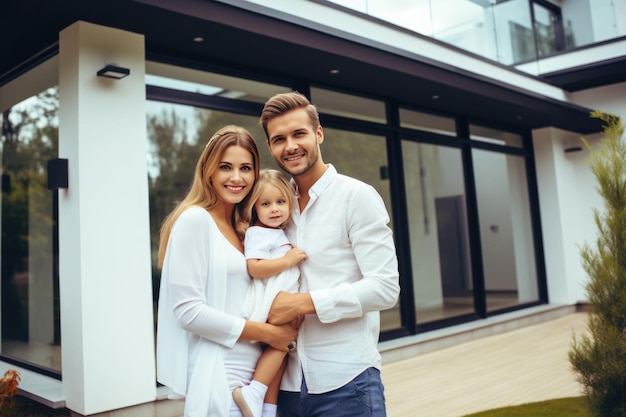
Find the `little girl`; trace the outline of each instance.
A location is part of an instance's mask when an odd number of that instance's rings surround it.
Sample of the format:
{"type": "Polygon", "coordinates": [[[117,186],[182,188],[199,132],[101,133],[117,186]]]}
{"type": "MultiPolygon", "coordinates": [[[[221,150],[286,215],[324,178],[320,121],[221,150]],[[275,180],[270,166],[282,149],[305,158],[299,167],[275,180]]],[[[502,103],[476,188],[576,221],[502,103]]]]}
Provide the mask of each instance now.
{"type": "MultiPolygon", "coordinates": [[[[244,248],[248,271],[252,278],[244,304],[244,315],[248,320],[266,322],[273,299],[280,291],[297,292],[299,285],[299,263],[306,259],[306,254],[302,251],[292,247],[283,230],[290,220],[295,201],[293,189],[279,170],[265,169],[260,172],[258,180],[243,211],[243,218],[250,226],[245,232],[244,248]]],[[[241,410],[244,417],[275,417],[280,382],[284,368],[286,352],[267,347],[258,361],[253,380],[249,385],[237,388],[233,391],[233,398],[241,410]]],[[[295,341],[289,347],[290,351],[295,348],[295,341]]]]}

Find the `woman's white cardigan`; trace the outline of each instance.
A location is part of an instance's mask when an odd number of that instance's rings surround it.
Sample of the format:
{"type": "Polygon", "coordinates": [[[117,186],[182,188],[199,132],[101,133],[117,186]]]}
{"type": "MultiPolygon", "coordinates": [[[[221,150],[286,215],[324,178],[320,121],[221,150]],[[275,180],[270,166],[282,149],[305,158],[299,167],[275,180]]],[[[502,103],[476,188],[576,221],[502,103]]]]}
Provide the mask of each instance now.
{"type": "Polygon", "coordinates": [[[225,313],[227,279],[224,250],[225,241],[211,215],[201,207],[193,207],[184,211],[174,224],[169,240],[162,270],[158,315],[157,346],[157,380],[177,394],[185,397],[185,417],[227,417],[231,401],[223,357],[225,348],[233,348],[243,330],[246,320],[225,313]]]}

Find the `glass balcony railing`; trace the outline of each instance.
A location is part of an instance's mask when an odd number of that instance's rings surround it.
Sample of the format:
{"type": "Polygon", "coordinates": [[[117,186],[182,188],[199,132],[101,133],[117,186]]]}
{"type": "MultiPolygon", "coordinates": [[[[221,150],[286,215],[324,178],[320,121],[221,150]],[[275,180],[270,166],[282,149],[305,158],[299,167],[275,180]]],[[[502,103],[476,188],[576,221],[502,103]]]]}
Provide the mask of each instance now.
{"type": "Polygon", "coordinates": [[[626,0],[577,0],[555,3],[544,0],[330,0],[330,2],[343,6],[438,40],[506,65],[515,65],[538,60],[547,56],[592,44],[626,36],[626,0]]]}

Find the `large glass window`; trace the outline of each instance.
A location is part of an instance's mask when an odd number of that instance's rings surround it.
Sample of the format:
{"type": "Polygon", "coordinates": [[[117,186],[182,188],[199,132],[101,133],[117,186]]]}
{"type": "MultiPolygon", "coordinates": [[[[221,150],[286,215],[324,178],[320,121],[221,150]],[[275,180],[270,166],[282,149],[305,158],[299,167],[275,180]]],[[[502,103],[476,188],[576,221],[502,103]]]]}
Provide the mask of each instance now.
{"type": "Polygon", "coordinates": [[[491,311],[526,303],[539,301],[536,270],[526,174],[524,159],[519,156],[474,149],[472,153],[477,194],[485,289],[487,300],[487,310],[491,311]]]}
{"type": "Polygon", "coordinates": [[[326,113],[346,117],[381,123],[386,123],[386,118],[384,101],[374,100],[324,89],[312,87],[311,90],[311,99],[320,113],[326,113]]]}
{"type": "Polygon", "coordinates": [[[249,116],[154,101],[147,101],[148,150],[148,165],[150,208],[150,218],[154,299],[156,303],[160,279],[157,258],[160,225],[164,219],[181,199],[187,191],[193,177],[195,165],[206,143],[217,130],[230,123],[246,128],[257,140],[261,154],[262,167],[277,167],[264,142],[265,136],[256,116],[249,116]]]}
{"type": "Polygon", "coordinates": [[[456,136],[456,127],[455,120],[450,117],[444,117],[422,112],[421,112],[400,108],[399,112],[400,116],[400,123],[402,127],[452,136],[456,136]]]}
{"type": "Polygon", "coordinates": [[[538,56],[546,56],[564,49],[562,24],[559,9],[549,3],[537,2],[533,2],[534,27],[536,39],[538,56]]]}
{"type": "MultiPolygon", "coordinates": [[[[322,145],[322,150],[324,162],[333,164],[340,173],[359,179],[373,186],[381,196],[389,213],[391,213],[391,196],[387,165],[388,163],[385,138],[383,137],[334,129],[324,127],[325,139],[322,145]]],[[[381,312],[381,331],[400,328],[400,320],[399,305],[394,308],[381,312]]],[[[393,229],[393,223],[389,224],[393,229]]]]}
{"type": "MultiPolygon", "coordinates": [[[[195,165],[206,143],[217,130],[228,124],[234,124],[244,127],[256,138],[261,155],[261,167],[278,168],[265,143],[265,135],[258,121],[259,114],[248,115],[214,109],[228,102],[228,109],[249,106],[245,102],[263,103],[269,97],[280,92],[291,91],[286,87],[263,83],[220,74],[150,62],[147,66],[152,73],[146,76],[146,83],[150,86],[191,93],[187,101],[197,103],[197,106],[150,100],[150,89],[146,107],[148,147],[147,164],[149,184],[153,295],[156,308],[160,279],[160,271],[158,267],[158,251],[160,227],[164,219],[181,199],[187,191],[193,176],[195,165]]],[[[182,101],[178,93],[178,100],[182,101]]]]}
{"type": "MultiPolygon", "coordinates": [[[[215,131],[227,124],[236,124],[248,129],[257,140],[261,154],[261,167],[278,168],[265,143],[265,135],[259,124],[257,115],[251,116],[148,100],[147,107],[148,149],[148,169],[150,193],[151,228],[154,299],[156,303],[160,278],[160,272],[157,266],[157,258],[159,231],[162,221],[186,192],[192,177],[195,164],[206,142],[215,131]]],[[[385,138],[357,133],[325,128],[326,141],[322,144],[325,162],[333,163],[341,173],[352,176],[372,185],[382,196],[388,210],[391,211],[391,197],[388,177],[386,143],[385,138]]],[[[381,313],[381,330],[400,328],[399,308],[396,308],[381,313]]]]}
{"type": "MultiPolygon", "coordinates": [[[[392,207],[392,190],[398,190],[398,184],[391,184],[395,170],[389,164],[387,149],[393,149],[397,127],[387,126],[385,101],[360,97],[312,86],[312,101],[322,113],[325,137],[322,147],[325,162],[334,164],[339,172],[359,179],[373,186],[382,197],[390,214],[407,213],[408,224],[391,224],[397,244],[411,249],[405,252],[411,259],[398,259],[403,266],[412,265],[407,276],[401,276],[403,290],[413,287],[411,295],[404,294],[415,307],[416,325],[431,328],[443,326],[450,321],[468,320],[485,312],[477,300],[486,300],[487,314],[538,301],[538,286],[525,166],[524,143],[520,134],[477,125],[468,125],[471,141],[456,137],[457,123],[454,117],[399,108],[400,126],[406,137],[400,141],[405,196],[393,197],[393,202],[406,201],[406,207],[392,207]],[[467,198],[464,159],[471,155],[474,165],[476,200],[467,198]],[[477,201],[481,236],[471,236],[468,214],[477,207],[467,207],[477,201]],[[481,242],[483,259],[472,259],[471,242],[481,242]],[[342,127],[333,126],[334,117],[324,124],[324,115],[342,116],[342,127]],[[484,275],[474,277],[474,265],[483,264],[484,275]],[[376,134],[363,132],[375,121],[376,134]],[[476,288],[484,285],[485,292],[476,293],[476,288]],[[354,129],[345,129],[346,123],[353,125],[354,129]]],[[[194,78],[206,82],[195,87],[186,84],[186,93],[177,92],[175,96],[182,104],[148,100],[148,160],[155,301],[159,283],[156,255],[160,224],[187,190],[197,158],[206,142],[216,130],[227,124],[238,124],[248,129],[257,139],[261,153],[262,167],[277,167],[265,144],[265,136],[258,122],[262,92],[268,96],[292,89],[258,83],[234,83],[228,77],[193,74],[194,78]],[[228,89],[240,86],[237,94],[228,89]],[[224,81],[231,87],[219,86],[224,81]]],[[[381,330],[390,332],[414,325],[404,322],[401,313],[412,314],[398,305],[381,313],[381,330]]],[[[173,85],[162,75],[157,85],[173,91],[181,77],[173,85]]]]}
{"type": "Polygon", "coordinates": [[[522,148],[523,144],[521,135],[514,133],[499,130],[483,126],[475,125],[470,125],[470,135],[471,139],[506,146],[522,148]]]}
{"type": "Polygon", "coordinates": [[[405,140],[402,144],[403,160],[411,250],[411,259],[414,293],[414,299],[418,324],[449,318],[474,312],[474,306],[467,227],[466,206],[461,151],[458,149],[419,143],[405,140]]]}
{"type": "Polygon", "coordinates": [[[58,96],[56,88],[51,88],[33,97],[16,104],[3,112],[3,122],[1,150],[2,177],[1,210],[1,311],[2,339],[0,355],[60,373],[61,364],[58,284],[56,239],[55,192],[47,189],[47,161],[58,156],[58,96]]]}
{"type": "Polygon", "coordinates": [[[200,94],[223,99],[234,99],[262,104],[271,96],[279,92],[285,92],[290,90],[284,87],[228,75],[182,67],[150,61],[146,64],[147,71],[146,80],[147,85],[200,94]]]}

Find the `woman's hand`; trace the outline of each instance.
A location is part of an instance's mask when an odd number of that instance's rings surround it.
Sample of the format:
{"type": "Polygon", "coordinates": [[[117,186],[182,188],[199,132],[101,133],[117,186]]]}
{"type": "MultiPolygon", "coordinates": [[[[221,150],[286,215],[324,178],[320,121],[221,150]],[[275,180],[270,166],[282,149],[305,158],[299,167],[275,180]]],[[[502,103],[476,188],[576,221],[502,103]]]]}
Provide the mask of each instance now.
{"type": "Polygon", "coordinates": [[[253,340],[263,342],[273,347],[274,349],[285,352],[289,351],[289,345],[296,341],[298,331],[292,327],[290,323],[279,325],[274,325],[266,323],[250,321],[246,321],[240,340],[253,340]]]}

